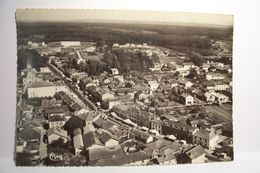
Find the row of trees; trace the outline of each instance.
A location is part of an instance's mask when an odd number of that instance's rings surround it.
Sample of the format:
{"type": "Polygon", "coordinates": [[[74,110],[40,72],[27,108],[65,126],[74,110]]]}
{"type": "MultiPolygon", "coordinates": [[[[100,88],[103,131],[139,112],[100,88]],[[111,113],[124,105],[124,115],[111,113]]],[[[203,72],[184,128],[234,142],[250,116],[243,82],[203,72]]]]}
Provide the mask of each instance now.
{"type": "Polygon", "coordinates": [[[133,52],[125,51],[118,49],[116,50],[111,51],[113,52],[107,52],[104,56],[103,62],[107,65],[108,68],[116,68],[120,70],[121,72],[126,73],[130,71],[130,70],[135,71],[147,71],[148,69],[149,68],[154,67],[154,63],[158,61],[159,61],[159,59],[157,55],[155,54],[151,57],[149,57],[146,53],[142,52],[133,52]]]}
{"type": "Polygon", "coordinates": [[[86,62],[77,62],[78,60],[74,57],[69,57],[69,62],[64,66],[65,70],[67,68],[73,68],[78,70],[81,72],[85,72],[89,74],[90,75],[98,75],[102,73],[104,71],[109,71],[111,67],[112,68],[118,68],[120,72],[125,73],[132,71],[135,71],[144,72],[148,70],[148,68],[153,67],[155,62],[159,62],[159,58],[157,54],[153,54],[150,58],[146,53],[140,52],[132,52],[120,50],[118,49],[119,50],[108,51],[104,54],[103,59],[99,60],[89,60],[86,62]]]}

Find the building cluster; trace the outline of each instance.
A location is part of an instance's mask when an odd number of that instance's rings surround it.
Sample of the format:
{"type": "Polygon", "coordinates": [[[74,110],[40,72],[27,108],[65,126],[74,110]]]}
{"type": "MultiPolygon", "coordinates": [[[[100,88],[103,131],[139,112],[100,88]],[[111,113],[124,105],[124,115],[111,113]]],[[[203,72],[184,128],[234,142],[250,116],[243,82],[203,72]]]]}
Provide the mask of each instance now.
{"type": "MultiPolygon", "coordinates": [[[[62,42],[44,44],[40,47],[28,42],[29,48],[35,47],[41,55],[48,57],[47,66],[36,70],[29,65],[21,73],[19,77],[21,82],[18,86],[19,96],[18,102],[17,141],[16,149],[17,153],[30,155],[30,160],[35,163],[48,159],[57,162],[66,160],[65,154],[75,157],[84,158],[85,165],[94,166],[139,165],[197,163],[233,160],[232,122],[221,119],[213,110],[232,106],[232,69],[230,65],[218,61],[218,58],[211,58],[198,67],[184,53],[178,53],[175,58],[179,61],[172,60],[169,64],[163,62],[155,63],[149,72],[123,74],[119,69],[112,67],[107,71],[98,76],[93,76],[74,68],[70,57],[77,58],[76,65],[83,61],[102,58],[103,54],[98,51],[93,43],[83,43],[76,41],[60,41],[62,42]],[[56,153],[57,146],[63,148],[63,154],[56,153]],[[175,67],[168,70],[169,65],[175,67]]],[[[151,55],[166,56],[170,55],[169,50],[142,44],[130,44],[120,45],[115,43],[111,49],[127,49],[131,51],[141,50],[151,55]]],[[[224,52],[228,54],[229,50],[222,50],[222,42],[215,42],[217,49],[221,49],[219,56],[224,52]]]]}

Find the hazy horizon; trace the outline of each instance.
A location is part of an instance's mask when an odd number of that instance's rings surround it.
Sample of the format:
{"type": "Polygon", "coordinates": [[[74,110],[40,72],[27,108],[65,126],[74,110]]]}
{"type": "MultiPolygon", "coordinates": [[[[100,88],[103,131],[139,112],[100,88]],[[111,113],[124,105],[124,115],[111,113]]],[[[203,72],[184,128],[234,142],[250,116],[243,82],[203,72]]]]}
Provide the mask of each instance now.
{"type": "Polygon", "coordinates": [[[202,25],[210,25],[229,26],[233,26],[233,15],[213,14],[198,13],[176,12],[169,12],[147,11],[119,10],[109,10],[79,9],[16,9],[16,18],[17,22],[98,22],[109,23],[113,22],[118,23],[133,23],[156,24],[163,24],[168,25],[179,24],[202,25]]]}

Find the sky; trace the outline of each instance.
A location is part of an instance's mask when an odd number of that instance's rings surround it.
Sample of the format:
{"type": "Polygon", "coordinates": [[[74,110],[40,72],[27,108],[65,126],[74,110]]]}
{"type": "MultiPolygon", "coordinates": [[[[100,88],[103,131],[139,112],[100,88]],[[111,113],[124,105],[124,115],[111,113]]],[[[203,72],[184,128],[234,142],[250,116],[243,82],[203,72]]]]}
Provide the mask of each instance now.
{"type": "Polygon", "coordinates": [[[51,21],[49,22],[62,21],[62,22],[69,21],[114,21],[137,22],[141,22],[145,21],[149,23],[159,22],[164,23],[184,23],[203,24],[216,25],[233,26],[233,16],[231,15],[214,14],[202,13],[195,13],[173,12],[166,12],[150,11],[116,10],[109,10],[75,9],[16,9],[16,17],[17,21],[30,22],[44,22],[51,21]]]}

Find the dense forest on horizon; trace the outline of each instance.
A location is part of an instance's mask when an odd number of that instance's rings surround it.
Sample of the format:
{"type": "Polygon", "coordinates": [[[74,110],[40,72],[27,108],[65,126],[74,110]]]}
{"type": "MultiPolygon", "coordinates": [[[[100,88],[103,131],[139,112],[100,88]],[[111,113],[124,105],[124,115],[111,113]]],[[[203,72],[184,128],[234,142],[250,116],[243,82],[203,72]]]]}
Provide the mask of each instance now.
{"type": "Polygon", "coordinates": [[[126,43],[147,43],[160,46],[168,47],[177,46],[181,46],[202,49],[207,49],[211,47],[210,40],[213,39],[221,39],[232,40],[233,31],[233,27],[215,27],[195,26],[173,25],[145,24],[109,23],[87,23],[67,22],[49,23],[45,22],[37,23],[21,23],[17,22],[17,31],[18,45],[25,44],[29,39],[36,42],[40,41],[51,42],[64,40],[71,41],[73,40],[84,41],[103,42],[110,46],[115,43],[125,44],[126,43]],[[36,38],[35,35],[41,36],[36,38]]]}

